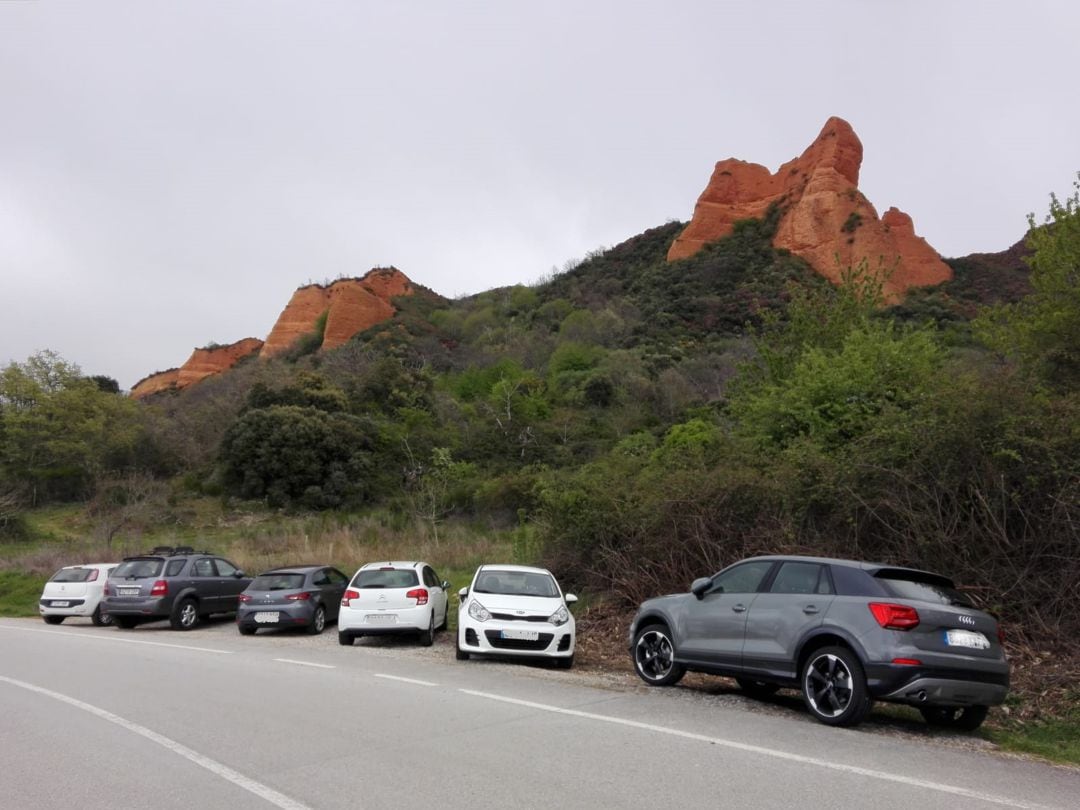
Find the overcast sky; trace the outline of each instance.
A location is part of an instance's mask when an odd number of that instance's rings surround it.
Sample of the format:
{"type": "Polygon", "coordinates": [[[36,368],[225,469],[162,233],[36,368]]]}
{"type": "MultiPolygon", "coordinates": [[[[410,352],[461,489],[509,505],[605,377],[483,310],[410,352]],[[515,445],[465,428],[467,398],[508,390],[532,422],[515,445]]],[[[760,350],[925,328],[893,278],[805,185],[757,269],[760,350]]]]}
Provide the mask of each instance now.
{"type": "Polygon", "coordinates": [[[89,373],[113,375],[126,389],[146,373],[182,364],[196,345],[266,336],[296,286],[393,264],[414,280],[450,297],[537,279],[557,266],[672,219],[687,220],[717,160],[733,156],[775,168],[804,150],[831,114],[848,119],[865,145],[860,187],[880,212],[895,204],[913,216],[917,232],[946,257],[1005,249],[1023,235],[1027,212],[1046,213],[1049,192],[1068,193],[1080,163],[1080,119],[1075,70],[1080,10],[1077,0],[813,0],[725,2],[556,2],[337,2],[257,0],[0,0],[0,364],[51,347],[89,373]]]}

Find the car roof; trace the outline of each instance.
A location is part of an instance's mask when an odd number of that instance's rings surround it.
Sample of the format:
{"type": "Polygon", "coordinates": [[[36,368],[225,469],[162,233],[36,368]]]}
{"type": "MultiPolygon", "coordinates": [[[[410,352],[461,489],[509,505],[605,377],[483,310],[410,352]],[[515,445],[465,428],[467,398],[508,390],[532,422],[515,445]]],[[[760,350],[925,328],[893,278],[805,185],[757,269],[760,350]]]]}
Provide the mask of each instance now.
{"type": "Polygon", "coordinates": [[[86,563],[84,564],[80,564],[64,566],[61,568],[65,569],[86,568],[105,568],[114,567],[120,563],[86,563]]]}
{"type": "Polygon", "coordinates": [[[311,565],[285,566],[271,569],[261,572],[259,576],[268,575],[278,573],[307,573],[325,568],[333,567],[327,564],[325,565],[311,565]]]}
{"type": "Polygon", "coordinates": [[[537,567],[509,564],[483,564],[477,569],[477,573],[483,570],[496,570],[514,572],[536,573],[541,574],[552,574],[546,569],[537,567]]]}
{"type": "Polygon", "coordinates": [[[421,561],[383,561],[379,562],[372,562],[362,565],[359,570],[363,570],[367,569],[392,567],[397,568],[413,568],[422,566],[427,564],[421,561]]]}
{"type": "Polygon", "coordinates": [[[741,560],[737,562],[760,561],[789,561],[836,565],[841,565],[860,569],[872,574],[885,570],[923,575],[938,578],[945,578],[941,574],[914,568],[889,564],[836,558],[819,557],[810,555],[762,555],[741,560]]]}

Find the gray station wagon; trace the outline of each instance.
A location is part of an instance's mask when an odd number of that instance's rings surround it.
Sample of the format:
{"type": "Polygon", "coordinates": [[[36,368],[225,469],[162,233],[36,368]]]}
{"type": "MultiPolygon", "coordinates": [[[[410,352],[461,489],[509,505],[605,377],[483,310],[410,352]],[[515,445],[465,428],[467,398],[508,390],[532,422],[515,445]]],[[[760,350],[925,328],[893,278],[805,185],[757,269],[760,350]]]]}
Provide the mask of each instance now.
{"type": "Polygon", "coordinates": [[[746,559],[691,585],[690,593],[658,597],[642,603],[630,627],[629,648],[637,674],[647,683],[658,686],[676,683],[687,670],[734,677],[745,691],[767,696],[782,687],[798,688],[810,713],[822,723],[850,726],[863,720],[875,700],[915,705],[929,723],[973,731],[985,719],[989,706],[1003,703],[1009,687],[1009,669],[997,620],[958,591],[948,577],[913,569],[872,563],[810,557],[770,556],[746,559]]]}

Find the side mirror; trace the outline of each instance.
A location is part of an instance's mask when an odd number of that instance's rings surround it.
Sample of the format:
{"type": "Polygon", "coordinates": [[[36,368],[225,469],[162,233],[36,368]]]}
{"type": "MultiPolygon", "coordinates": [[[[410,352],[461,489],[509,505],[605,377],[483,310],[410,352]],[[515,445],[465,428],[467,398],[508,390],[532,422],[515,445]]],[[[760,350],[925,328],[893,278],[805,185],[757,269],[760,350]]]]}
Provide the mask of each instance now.
{"type": "Polygon", "coordinates": [[[451,586],[449,582],[444,580],[442,582],[440,587],[445,591],[449,589],[451,586]]]}
{"type": "Polygon", "coordinates": [[[706,577],[695,579],[691,585],[690,590],[699,600],[703,598],[704,594],[708,590],[712,583],[711,579],[706,577]]]}
{"type": "Polygon", "coordinates": [[[242,578],[246,575],[245,574],[243,570],[237,569],[234,573],[234,577],[240,579],[238,578],[242,578]]]}
{"type": "Polygon", "coordinates": [[[578,597],[572,593],[568,593],[564,595],[564,600],[567,605],[575,604],[578,601],[578,597]]]}
{"type": "Polygon", "coordinates": [[[468,595],[468,588],[464,587],[459,590],[458,594],[459,598],[463,601],[468,595]]]}

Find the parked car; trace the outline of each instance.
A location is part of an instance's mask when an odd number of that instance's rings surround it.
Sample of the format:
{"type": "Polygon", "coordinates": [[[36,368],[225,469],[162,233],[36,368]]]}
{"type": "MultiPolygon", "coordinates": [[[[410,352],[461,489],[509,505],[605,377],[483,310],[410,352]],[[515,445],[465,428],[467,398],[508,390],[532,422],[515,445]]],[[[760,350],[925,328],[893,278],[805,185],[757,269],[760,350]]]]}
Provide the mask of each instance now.
{"type": "Polygon", "coordinates": [[[567,607],[578,600],[574,594],[564,594],[554,576],[546,569],[511,565],[482,565],[476,571],[470,587],[461,589],[456,646],[456,658],[464,661],[474,654],[490,654],[553,659],[560,668],[570,669],[573,665],[575,649],[575,620],[567,607]]]}
{"type": "Polygon", "coordinates": [[[321,565],[278,568],[259,574],[239,596],[239,605],[236,619],[238,631],[244,635],[254,634],[260,627],[303,627],[311,635],[321,634],[328,622],[336,621],[348,579],[345,574],[333,567],[321,565]]]}
{"type": "Polygon", "coordinates": [[[251,578],[227,559],[205,551],[196,551],[189,547],[158,547],[148,554],[126,558],[111,574],[107,583],[103,607],[119,628],[130,629],[142,622],[168,619],[174,630],[192,630],[203,618],[216,614],[237,612],[239,594],[251,583],[251,578]]]}
{"type": "Polygon", "coordinates": [[[649,685],[674,685],[688,670],[734,677],[741,687],[752,694],[770,694],[783,686],[800,689],[811,716],[828,725],[855,725],[868,714],[873,699],[916,706],[930,723],[968,730],[979,727],[990,706],[1003,703],[1009,687],[1009,666],[1003,651],[1001,629],[993,616],[973,605],[946,576],[913,569],[855,561],[809,557],[771,556],[746,559],[691,585],[690,593],[651,598],[641,605],[629,629],[629,648],[637,674],[649,685]]]}
{"type": "Polygon", "coordinates": [[[433,645],[435,631],[446,628],[448,615],[447,581],[441,581],[432,567],[424,562],[389,561],[364,565],[356,572],[342,598],[338,622],[338,643],[351,646],[355,639],[366,635],[417,634],[423,646],[433,645]]]}
{"type": "Polygon", "coordinates": [[[54,573],[45,586],[39,602],[39,613],[47,624],[59,625],[68,617],[90,617],[95,627],[111,624],[111,616],[102,610],[102,602],[105,584],[110,571],[116,567],[117,563],[65,566],[54,573]]]}

